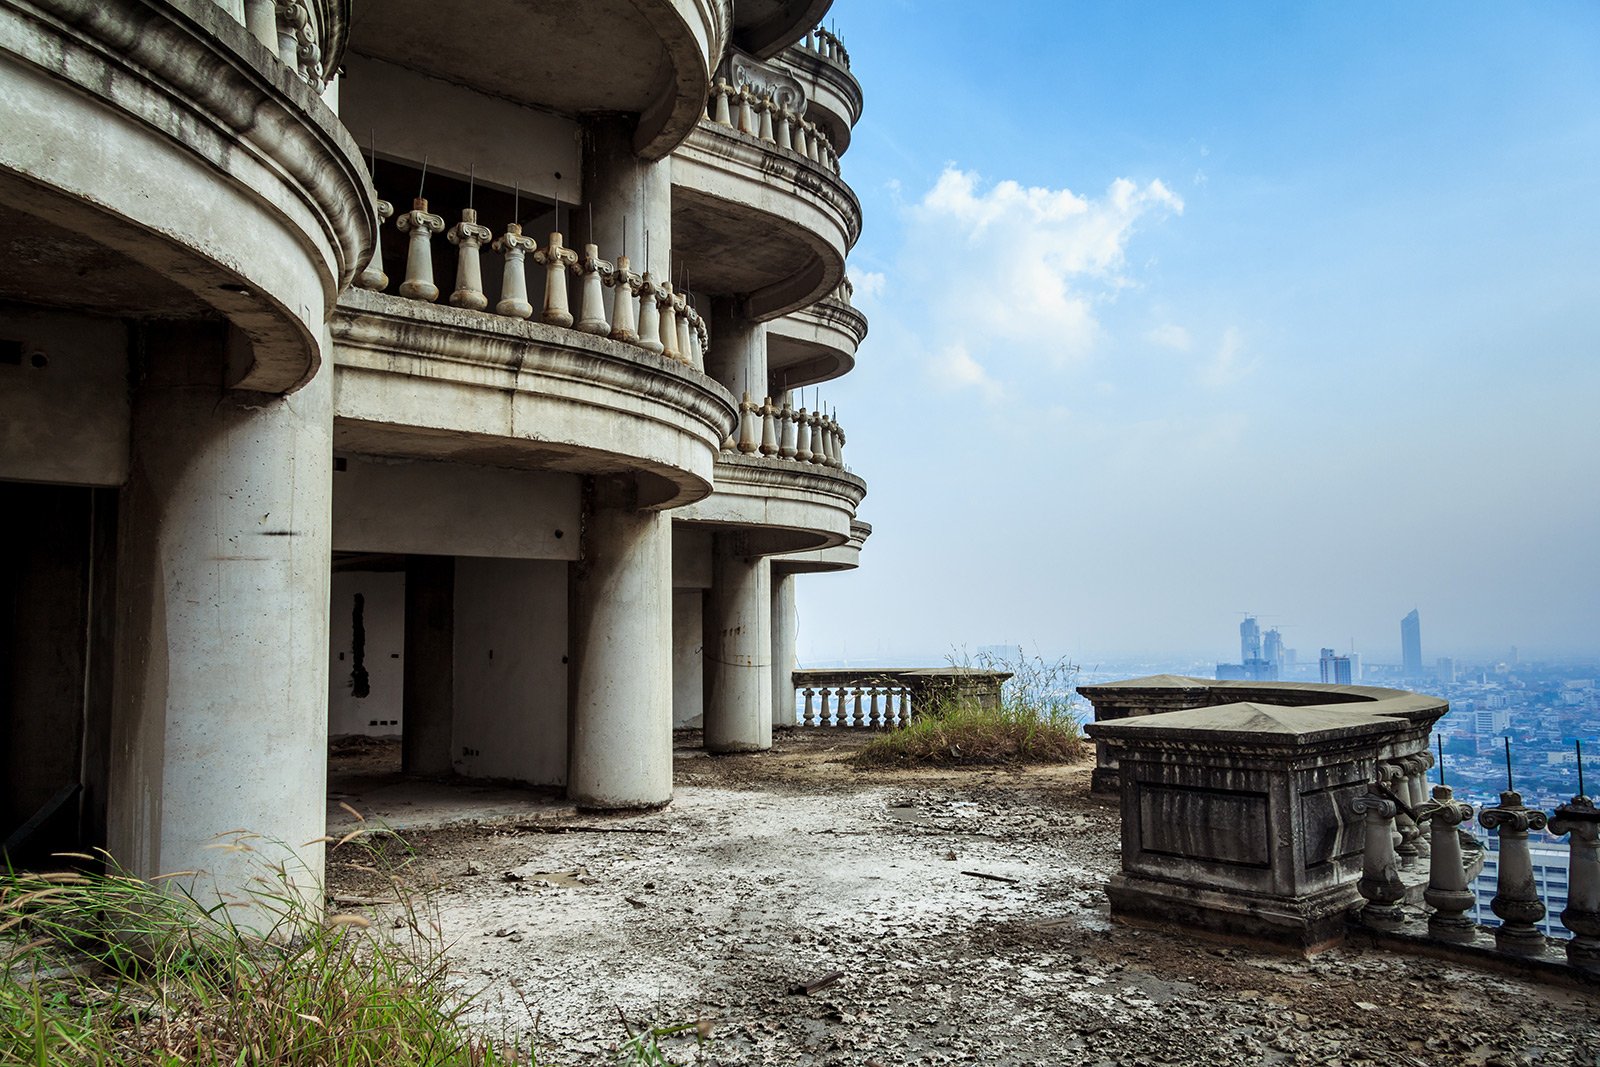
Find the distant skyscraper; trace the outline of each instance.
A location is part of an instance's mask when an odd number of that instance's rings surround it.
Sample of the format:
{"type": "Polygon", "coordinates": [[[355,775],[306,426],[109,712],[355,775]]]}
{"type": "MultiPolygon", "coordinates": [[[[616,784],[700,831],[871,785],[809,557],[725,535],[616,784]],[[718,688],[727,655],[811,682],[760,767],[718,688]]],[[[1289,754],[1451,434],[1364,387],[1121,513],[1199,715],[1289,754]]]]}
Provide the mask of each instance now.
{"type": "Polygon", "coordinates": [[[1414,609],[1401,620],[1402,666],[1402,675],[1408,679],[1416,679],[1422,677],[1423,673],[1419,613],[1414,609]]]}
{"type": "Polygon", "coordinates": [[[1241,651],[1241,661],[1247,663],[1252,660],[1258,660],[1262,658],[1262,648],[1260,628],[1255,617],[1247,615],[1240,625],[1241,651]]]}
{"type": "Polygon", "coordinates": [[[1352,678],[1350,657],[1337,655],[1334,649],[1322,648],[1320,657],[1321,681],[1325,684],[1353,685],[1352,678]]]}
{"type": "Polygon", "coordinates": [[[1456,680],[1456,671],[1454,659],[1447,657],[1437,659],[1436,670],[1439,682],[1446,684],[1453,684],[1456,680]]]}
{"type": "Polygon", "coordinates": [[[1262,657],[1274,666],[1277,673],[1281,676],[1285,662],[1285,652],[1280,631],[1275,626],[1266,632],[1263,639],[1263,650],[1262,657]]]}

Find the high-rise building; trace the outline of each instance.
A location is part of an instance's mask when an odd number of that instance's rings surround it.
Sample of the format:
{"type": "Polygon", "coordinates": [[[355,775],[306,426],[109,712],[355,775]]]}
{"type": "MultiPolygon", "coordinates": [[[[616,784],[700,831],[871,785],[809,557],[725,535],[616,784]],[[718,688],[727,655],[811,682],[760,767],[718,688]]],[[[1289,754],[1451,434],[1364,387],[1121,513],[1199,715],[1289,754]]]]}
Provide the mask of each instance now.
{"type": "Polygon", "coordinates": [[[1350,657],[1338,655],[1332,648],[1322,648],[1320,658],[1321,680],[1323,684],[1353,685],[1350,657]]]}
{"type": "Polygon", "coordinates": [[[1280,631],[1275,627],[1266,631],[1263,640],[1263,647],[1262,658],[1272,664],[1277,674],[1281,677],[1285,663],[1285,650],[1280,631]]]}
{"type": "Polygon", "coordinates": [[[1403,677],[1407,679],[1418,679],[1423,675],[1419,612],[1414,609],[1401,620],[1402,668],[1403,677]]]}
{"type": "Polygon", "coordinates": [[[1254,616],[1247,615],[1239,627],[1241,643],[1241,661],[1245,663],[1262,658],[1262,650],[1261,633],[1257,620],[1254,616]]]}
{"type": "Polygon", "coordinates": [[[1456,672],[1455,661],[1449,657],[1441,657],[1436,662],[1436,673],[1440,682],[1446,684],[1453,684],[1456,680],[1456,672]]]}

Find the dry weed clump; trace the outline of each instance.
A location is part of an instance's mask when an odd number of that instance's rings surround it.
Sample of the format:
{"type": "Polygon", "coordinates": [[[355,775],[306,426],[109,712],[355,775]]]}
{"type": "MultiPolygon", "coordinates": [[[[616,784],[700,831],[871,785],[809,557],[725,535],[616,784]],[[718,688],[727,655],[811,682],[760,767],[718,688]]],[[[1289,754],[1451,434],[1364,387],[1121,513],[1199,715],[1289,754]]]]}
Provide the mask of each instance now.
{"type": "Polygon", "coordinates": [[[1064,763],[1079,760],[1087,749],[1073,706],[1073,685],[1079,668],[1065,659],[1046,661],[1038,656],[1028,657],[1019,649],[1015,660],[981,655],[976,663],[964,658],[952,665],[1011,672],[1012,677],[1004,683],[998,706],[987,706],[968,701],[951,700],[927,711],[915,711],[909,724],[872,739],[855,758],[858,765],[866,768],[893,767],[1064,763]]]}

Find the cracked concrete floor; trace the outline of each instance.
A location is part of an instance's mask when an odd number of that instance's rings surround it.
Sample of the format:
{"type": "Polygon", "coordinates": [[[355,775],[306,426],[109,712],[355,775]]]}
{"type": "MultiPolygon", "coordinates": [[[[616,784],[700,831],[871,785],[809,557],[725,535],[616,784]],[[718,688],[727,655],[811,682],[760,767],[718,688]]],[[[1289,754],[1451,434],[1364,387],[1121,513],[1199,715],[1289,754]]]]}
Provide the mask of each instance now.
{"type": "MultiPolygon", "coordinates": [[[[663,811],[622,817],[582,816],[551,793],[401,780],[383,769],[394,756],[381,748],[336,759],[332,779],[336,799],[402,829],[412,848],[406,878],[430,890],[459,988],[473,996],[473,1023],[538,1048],[540,1064],[603,1065],[624,1035],[619,1013],[634,1025],[703,1021],[712,1035],[703,1047],[686,1035],[669,1043],[680,1063],[809,1065],[1166,1063],[1469,1064],[1596,1064],[1600,1001],[1594,995],[1377,951],[1340,949],[1308,961],[1111,924],[1101,886],[1118,861],[1116,807],[1087,794],[1089,765],[1016,770],[858,771],[846,761],[862,739],[841,730],[784,733],[771,754],[711,757],[680,736],[674,802],[663,811]],[[843,972],[808,995],[793,989],[843,972]]],[[[334,856],[329,891],[351,902],[381,895],[370,876],[334,856]]],[[[353,823],[336,805],[335,834],[353,823]]]]}

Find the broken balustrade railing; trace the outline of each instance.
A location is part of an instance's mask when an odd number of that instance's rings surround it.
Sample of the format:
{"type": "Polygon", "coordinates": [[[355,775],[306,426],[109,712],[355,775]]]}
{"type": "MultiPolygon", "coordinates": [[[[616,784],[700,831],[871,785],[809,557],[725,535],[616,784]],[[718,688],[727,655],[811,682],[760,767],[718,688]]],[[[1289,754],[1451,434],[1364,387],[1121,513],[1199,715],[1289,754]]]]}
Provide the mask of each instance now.
{"type": "MultiPolygon", "coordinates": [[[[596,244],[585,244],[581,250],[565,247],[563,233],[553,230],[543,244],[524,234],[520,223],[509,222],[499,237],[481,223],[473,207],[463,208],[460,220],[447,230],[445,218],[429,212],[427,198],[417,197],[409,211],[395,219],[396,228],[408,235],[404,277],[398,287],[399,296],[426,302],[438,301],[442,291],[434,278],[432,240],[439,233],[458,249],[455,283],[446,300],[452,306],[478,312],[489,311],[481,258],[485,248],[502,258],[501,290],[492,314],[517,319],[535,318],[546,324],[621,341],[703,371],[709,337],[705,321],[685,294],[675,291],[670,281],[654,278],[649,269],[635,274],[627,254],[604,260],[596,244]],[[537,302],[529,295],[529,270],[543,273],[537,302]]],[[[353,283],[360,288],[383,292],[390,284],[377,249],[371,261],[353,283]]],[[[380,225],[394,215],[392,204],[380,199],[375,206],[380,225]]]]}
{"type": "MultiPolygon", "coordinates": [[[[1359,916],[1372,929],[1395,931],[1405,927],[1403,871],[1426,855],[1429,875],[1423,898],[1431,910],[1427,923],[1428,937],[1451,944],[1472,944],[1480,940],[1481,930],[1468,915],[1476,903],[1472,883],[1484,863],[1484,846],[1462,828],[1474,816],[1472,805],[1455,800],[1451,788],[1440,781],[1427,800],[1416,804],[1410,768],[1380,763],[1374,782],[1352,805],[1365,822],[1363,873],[1357,888],[1366,901],[1359,916]],[[1408,838],[1408,826],[1415,828],[1415,836],[1408,838]]],[[[1541,957],[1549,950],[1548,940],[1537,928],[1547,913],[1534,877],[1528,833],[1542,829],[1568,837],[1567,905],[1558,918],[1573,936],[1564,943],[1569,965],[1600,974],[1600,811],[1583,790],[1579,745],[1579,793],[1551,813],[1525,805],[1510,776],[1510,750],[1507,744],[1507,787],[1495,805],[1485,805],[1475,813],[1478,824],[1498,837],[1496,892],[1490,907],[1502,922],[1493,929],[1494,950],[1513,957],[1541,957]]]]}

